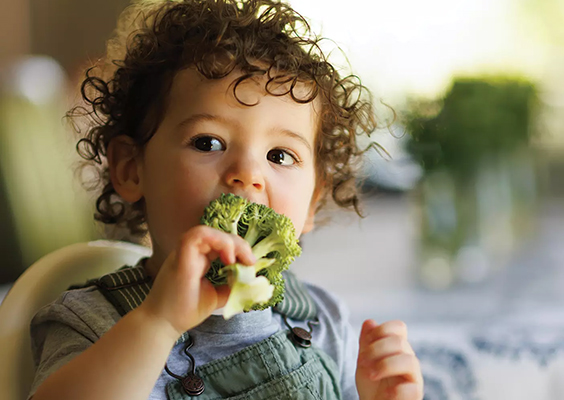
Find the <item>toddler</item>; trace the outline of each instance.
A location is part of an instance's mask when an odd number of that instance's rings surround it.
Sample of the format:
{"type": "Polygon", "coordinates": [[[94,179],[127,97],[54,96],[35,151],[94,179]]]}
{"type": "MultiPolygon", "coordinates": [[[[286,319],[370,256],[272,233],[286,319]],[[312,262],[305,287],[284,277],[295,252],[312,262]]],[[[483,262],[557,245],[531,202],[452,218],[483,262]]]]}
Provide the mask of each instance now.
{"type": "Polygon", "coordinates": [[[36,400],[55,399],[324,399],[422,400],[423,384],[418,360],[407,340],[406,326],[400,321],[381,323],[365,320],[358,340],[347,319],[348,311],[338,299],[317,286],[300,282],[288,273],[286,299],[275,308],[239,314],[225,321],[218,310],[225,305],[230,289],[214,286],[204,277],[212,261],[219,257],[224,264],[241,263],[250,266],[256,261],[248,244],[240,237],[199,224],[204,208],[223,193],[232,193],[267,206],[291,219],[299,236],[312,230],[316,213],[329,197],[339,206],[358,209],[353,163],[362,152],[357,145],[357,135],[373,132],[375,123],[368,93],[354,76],[342,77],[323,55],[305,20],[289,6],[273,0],[192,0],[176,1],[148,0],[134,3],[122,13],[115,35],[108,43],[104,65],[88,70],[81,91],[87,107],[73,110],[71,116],[88,114],[93,122],[77,148],[83,157],[100,168],[101,193],[96,202],[98,221],[125,227],[135,236],[149,235],[153,252],[150,257],[68,292],[38,312],[30,326],[37,372],[30,395],[36,400]]]}

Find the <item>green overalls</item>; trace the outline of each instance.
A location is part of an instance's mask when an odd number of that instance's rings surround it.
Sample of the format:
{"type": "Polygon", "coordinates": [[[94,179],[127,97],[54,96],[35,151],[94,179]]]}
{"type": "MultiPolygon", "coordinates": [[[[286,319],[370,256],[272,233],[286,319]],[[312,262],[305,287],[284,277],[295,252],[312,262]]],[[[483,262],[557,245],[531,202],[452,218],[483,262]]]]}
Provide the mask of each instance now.
{"type": "MultiPolygon", "coordinates": [[[[183,376],[177,376],[167,370],[176,379],[165,386],[169,400],[184,400],[188,399],[209,400],[215,399],[262,400],[270,399],[283,400],[297,399],[302,400],[332,400],[341,399],[338,369],[333,359],[310,343],[311,335],[302,328],[291,328],[286,318],[302,321],[310,321],[309,326],[317,319],[317,308],[307,291],[293,274],[285,272],[286,287],[285,300],[272,310],[282,315],[289,329],[280,331],[268,338],[243,349],[229,356],[212,361],[202,366],[195,366],[193,357],[187,352],[191,345],[189,331],[183,334],[176,343],[187,343],[186,354],[192,363],[193,371],[183,376]]],[[[88,282],[86,286],[96,285],[106,298],[122,316],[140,305],[149,292],[152,283],[142,267],[124,267],[118,271],[88,282]]]]}

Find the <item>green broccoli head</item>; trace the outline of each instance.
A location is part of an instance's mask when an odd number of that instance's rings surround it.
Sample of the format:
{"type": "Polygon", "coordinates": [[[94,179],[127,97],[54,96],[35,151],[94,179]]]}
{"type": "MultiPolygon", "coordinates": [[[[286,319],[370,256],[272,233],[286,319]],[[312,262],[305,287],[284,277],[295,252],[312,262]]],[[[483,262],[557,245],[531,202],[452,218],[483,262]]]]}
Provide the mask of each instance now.
{"type": "Polygon", "coordinates": [[[222,194],[220,199],[211,202],[206,208],[201,223],[229,233],[233,233],[237,234],[238,225],[240,220],[249,204],[249,201],[239,196],[231,194],[222,194]]]}
{"type": "MultiPolygon", "coordinates": [[[[285,287],[282,271],[286,270],[293,261],[301,254],[301,250],[292,221],[287,217],[276,212],[267,206],[251,202],[241,197],[231,194],[222,194],[219,198],[211,202],[205,210],[201,220],[202,224],[231,233],[237,234],[245,239],[249,243],[256,258],[255,270],[258,276],[265,276],[274,287],[273,294],[270,300],[264,303],[254,304],[250,307],[246,307],[245,311],[264,309],[275,305],[283,300],[285,287]]],[[[206,276],[215,285],[227,284],[226,268],[219,260],[215,260],[206,276]]]]}

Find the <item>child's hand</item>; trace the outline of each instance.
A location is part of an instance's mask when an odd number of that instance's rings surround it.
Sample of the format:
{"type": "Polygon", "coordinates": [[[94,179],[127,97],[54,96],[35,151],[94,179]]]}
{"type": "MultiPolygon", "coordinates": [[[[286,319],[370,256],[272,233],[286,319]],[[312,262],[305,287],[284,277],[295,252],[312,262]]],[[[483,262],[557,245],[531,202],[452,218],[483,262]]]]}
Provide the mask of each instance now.
{"type": "Polygon", "coordinates": [[[140,307],[149,315],[164,323],[170,331],[175,340],[183,333],[204,321],[214,310],[225,305],[230,291],[227,286],[214,287],[205,276],[212,261],[219,257],[224,264],[232,264],[237,261],[251,266],[256,261],[249,245],[244,239],[236,235],[226,233],[210,227],[201,225],[190,229],[182,237],[176,250],[171,253],[160,268],[150,293],[140,307]]]}
{"type": "Polygon", "coordinates": [[[402,321],[392,321],[380,325],[369,319],[363,324],[360,336],[360,344],[356,375],[356,386],[361,400],[421,400],[423,396],[423,380],[418,359],[407,340],[407,327],[402,321]]]}

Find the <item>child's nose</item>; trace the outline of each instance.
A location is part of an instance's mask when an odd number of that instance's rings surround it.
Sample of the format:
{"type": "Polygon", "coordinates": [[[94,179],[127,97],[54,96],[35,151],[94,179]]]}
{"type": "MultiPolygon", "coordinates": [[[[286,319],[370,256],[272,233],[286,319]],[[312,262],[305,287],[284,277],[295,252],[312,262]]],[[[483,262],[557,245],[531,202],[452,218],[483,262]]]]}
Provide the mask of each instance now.
{"type": "Polygon", "coordinates": [[[259,162],[249,155],[242,155],[233,160],[229,165],[225,173],[224,180],[228,186],[243,189],[255,188],[255,190],[262,191],[265,185],[264,176],[259,162]]]}

